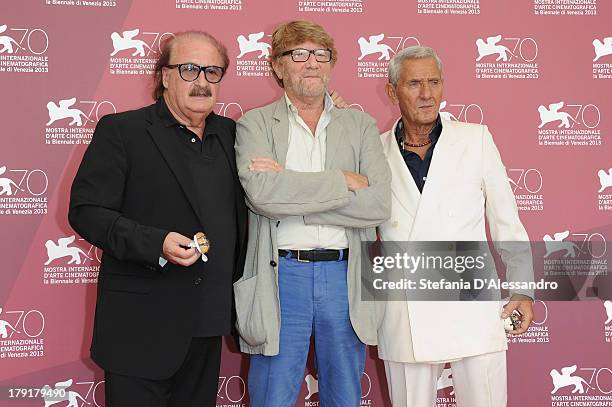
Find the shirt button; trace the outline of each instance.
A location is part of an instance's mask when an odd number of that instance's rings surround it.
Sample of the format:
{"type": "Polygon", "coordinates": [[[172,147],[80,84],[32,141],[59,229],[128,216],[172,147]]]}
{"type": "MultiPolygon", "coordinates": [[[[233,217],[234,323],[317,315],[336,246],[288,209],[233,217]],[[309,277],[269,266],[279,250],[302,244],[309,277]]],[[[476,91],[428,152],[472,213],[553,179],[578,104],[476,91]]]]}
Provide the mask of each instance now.
{"type": "Polygon", "coordinates": [[[202,278],[200,277],[199,277],[195,279],[194,284],[194,285],[198,285],[202,282],[202,278]]]}
{"type": "Polygon", "coordinates": [[[277,265],[277,264],[273,259],[272,261],[271,259],[270,264],[272,267],[276,267],[277,265]]]}
{"type": "Polygon", "coordinates": [[[196,141],[195,137],[194,139],[193,137],[191,140],[192,143],[195,143],[196,141]]]}

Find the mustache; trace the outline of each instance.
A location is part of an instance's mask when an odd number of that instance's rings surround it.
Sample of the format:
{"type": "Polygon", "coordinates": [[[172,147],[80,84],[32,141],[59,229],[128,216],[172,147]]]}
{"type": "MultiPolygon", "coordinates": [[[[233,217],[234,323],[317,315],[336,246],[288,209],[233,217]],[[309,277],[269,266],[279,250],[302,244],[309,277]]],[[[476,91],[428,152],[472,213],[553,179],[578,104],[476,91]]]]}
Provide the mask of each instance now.
{"type": "Polygon", "coordinates": [[[210,86],[207,86],[209,85],[203,87],[196,84],[194,84],[194,86],[190,89],[189,96],[199,96],[210,97],[212,96],[212,92],[210,86]]]}

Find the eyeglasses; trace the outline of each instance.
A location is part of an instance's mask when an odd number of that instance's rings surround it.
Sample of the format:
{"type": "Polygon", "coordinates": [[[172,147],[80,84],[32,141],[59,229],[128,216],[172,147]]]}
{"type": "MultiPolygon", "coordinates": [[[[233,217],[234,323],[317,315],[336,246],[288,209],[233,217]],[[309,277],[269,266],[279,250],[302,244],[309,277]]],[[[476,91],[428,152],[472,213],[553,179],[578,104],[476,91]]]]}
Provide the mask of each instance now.
{"type": "Polygon", "coordinates": [[[310,58],[310,54],[314,55],[317,62],[329,62],[332,57],[332,51],[329,49],[315,49],[311,50],[307,49],[299,48],[297,49],[292,49],[281,53],[280,56],[291,55],[292,60],[295,62],[306,62],[310,58]]]}
{"type": "Polygon", "coordinates": [[[176,64],[168,65],[164,66],[171,69],[178,68],[180,77],[185,81],[190,82],[196,81],[202,71],[204,72],[205,79],[210,83],[219,83],[224,75],[225,69],[221,67],[217,66],[200,66],[196,64],[192,63],[185,63],[181,64],[176,64]]]}

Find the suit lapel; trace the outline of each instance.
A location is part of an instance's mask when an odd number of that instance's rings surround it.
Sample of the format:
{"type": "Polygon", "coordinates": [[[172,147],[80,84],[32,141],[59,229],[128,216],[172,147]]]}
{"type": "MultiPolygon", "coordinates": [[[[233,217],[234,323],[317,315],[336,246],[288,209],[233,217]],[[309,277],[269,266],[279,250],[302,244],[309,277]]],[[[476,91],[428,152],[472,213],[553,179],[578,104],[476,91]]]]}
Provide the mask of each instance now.
{"type": "Polygon", "coordinates": [[[409,215],[414,218],[418,208],[421,197],[421,194],[417,187],[411,174],[405,163],[395,139],[395,130],[399,119],[388,134],[384,146],[385,152],[393,175],[392,180],[392,192],[396,199],[409,215]]]}
{"type": "Polygon", "coordinates": [[[220,140],[223,151],[227,161],[229,165],[233,175],[236,179],[238,178],[237,173],[237,168],[235,158],[234,139],[233,135],[225,134],[225,132],[219,131],[218,134],[218,139],[220,140]]]}
{"type": "Polygon", "coordinates": [[[443,129],[434,151],[421,199],[421,204],[418,211],[416,220],[420,220],[427,219],[427,211],[437,208],[440,200],[449,199],[448,192],[450,189],[449,184],[454,177],[452,176],[460,171],[459,165],[462,159],[466,145],[460,138],[455,130],[452,122],[448,121],[443,121],[443,129]]]}
{"type": "Polygon", "coordinates": [[[326,148],[325,169],[333,168],[332,165],[334,162],[334,157],[339,146],[343,141],[344,137],[344,133],[342,131],[342,127],[341,120],[338,116],[338,110],[334,108],[330,113],[331,114],[330,121],[326,129],[326,148]]]}
{"type": "Polygon", "coordinates": [[[193,181],[193,175],[189,173],[188,168],[181,156],[177,153],[172,136],[164,125],[158,122],[154,122],[147,130],[176,179],[199,220],[201,225],[204,226],[203,217],[200,211],[193,181]]]}
{"type": "Polygon", "coordinates": [[[289,132],[288,111],[285,98],[284,96],[278,100],[273,117],[276,122],[272,127],[273,144],[274,152],[276,155],[275,159],[281,166],[285,167],[286,163],[286,158],[288,150],[288,138],[289,132]]]}
{"type": "Polygon", "coordinates": [[[247,226],[248,222],[243,189],[239,181],[235,159],[234,138],[226,134],[219,134],[219,138],[227,160],[230,166],[234,180],[235,206],[237,234],[237,244],[236,248],[237,252],[233,277],[234,283],[242,276],[244,263],[244,257],[246,253],[247,235],[247,226]]]}

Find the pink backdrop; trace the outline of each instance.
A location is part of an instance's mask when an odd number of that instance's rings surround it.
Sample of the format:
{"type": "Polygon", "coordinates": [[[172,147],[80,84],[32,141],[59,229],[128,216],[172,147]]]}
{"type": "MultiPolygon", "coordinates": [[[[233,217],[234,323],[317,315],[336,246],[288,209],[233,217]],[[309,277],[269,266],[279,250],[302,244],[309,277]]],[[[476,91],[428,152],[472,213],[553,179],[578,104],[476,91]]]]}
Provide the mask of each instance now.
{"type": "MultiPolygon", "coordinates": [[[[455,120],[487,123],[492,132],[509,172],[524,222],[533,241],[567,229],[577,245],[610,238],[612,206],[612,158],[609,138],[612,132],[612,4],[602,0],[403,0],[328,0],[324,1],[272,0],[66,0],[3,0],[0,21],[0,76],[2,95],[2,137],[0,165],[7,169],[0,177],[1,258],[0,289],[0,402],[2,406],[45,406],[42,398],[16,401],[17,388],[39,388],[72,378],[72,389],[94,406],[104,406],[102,373],[88,358],[100,252],[82,240],[67,243],[57,240],[75,235],[66,219],[69,186],[98,119],[106,113],[136,108],[150,103],[150,72],[161,38],[186,29],[205,29],[227,45],[231,64],[216,111],[238,120],[242,112],[277,99],[282,94],[265,68],[266,43],[276,23],[296,17],[320,22],[336,39],[339,56],[332,83],[348,102],[378,118],[379,128],[386,131],[398,114],[387,102],[384,89],[387,58],[406,45],[421,44],[435,47],[445,63],[445,104],[441,113],[455,120]],[[122,32],[135,29],[140,31],[130,39],[122,32]]],[[[612,406],[612,307],[597,299],[581,302],[536,302],[536,322],[527,335],[509,341],[509,401],[511,407],[537,407],[563,405],[612,406]],[[572,394],[572,378],[580,376],[589,384],[572,394]],[[577,371],[553,380],[554,371],[575,365],[577,371]]],[[[224,349],[217,406],[245,406],[246,357],[231,351],[229,344],[224,349]]],[[[374,349],[369,348],[362,406],[388,406],[384,371],[374,349]]],[[[451,379],[442,375],[438,406],[455,406],[451,379]]],[[[318,406],[317,395],[309,395],[305,384],[297,405],[318,406]]],[[[612,299],[609,288],[604,299],[612,299]]]]}

